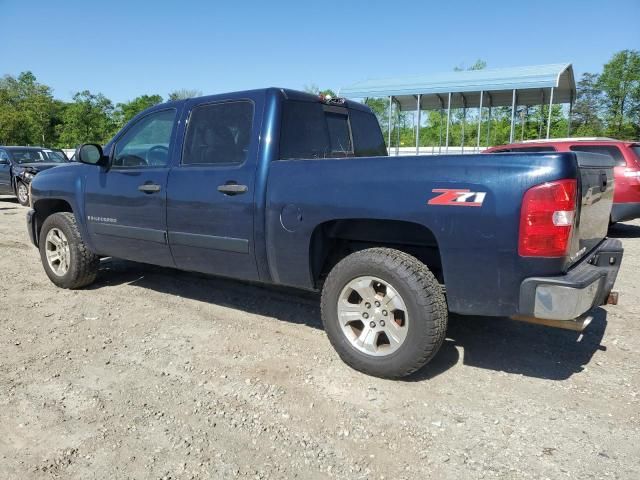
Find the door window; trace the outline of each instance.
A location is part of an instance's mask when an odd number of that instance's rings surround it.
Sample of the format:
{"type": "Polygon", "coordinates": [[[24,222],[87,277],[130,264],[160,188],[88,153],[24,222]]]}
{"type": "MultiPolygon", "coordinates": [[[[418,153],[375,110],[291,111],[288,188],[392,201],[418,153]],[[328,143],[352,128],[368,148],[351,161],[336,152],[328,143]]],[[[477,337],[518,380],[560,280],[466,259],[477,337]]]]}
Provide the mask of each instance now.
{"type": "Polygon", "coordinates": [[[176,112],[173,108],[156,112],[142,118],[130,128],[126,132],[118,141],[115,147],[112,167],[153,167],[164,166],[168,165],[170,143],[176,112]]]}
{"type": "Polygon", "coordinates": [[[570,148],[571,151],[575,151],[595,153],[606,155],[614,160],[618,166],[622,166],[626,165],[626,163],[619,148],[613,145],[572,145],[570,148]]]}
{"type": "Polygon", "coordinates": [[[182,161],[183,165],[240,164],[246,161],[251,140],[253,116],[253,103],[249,101],[236,101],[221,103],[200,105],[194,108],[190,117],[186,134],[182,161]]]}
{"type": "Polygon", "coordinates": [[[8,163],[9,161],[9,157],[5,150],[0,150],[0,160],[4,160],[8,163]]]}

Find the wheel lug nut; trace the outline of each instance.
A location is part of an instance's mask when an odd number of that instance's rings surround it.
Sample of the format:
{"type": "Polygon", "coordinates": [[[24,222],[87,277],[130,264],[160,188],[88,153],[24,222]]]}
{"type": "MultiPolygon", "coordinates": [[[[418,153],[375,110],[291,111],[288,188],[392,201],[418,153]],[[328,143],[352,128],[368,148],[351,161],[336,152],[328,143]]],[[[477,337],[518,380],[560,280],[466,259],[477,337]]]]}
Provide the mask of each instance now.
{"type": "Polygon", "coordinates": [[[363,313],[363,318],[367,319],[368,317],[369,319],[369,314],[366,312],[363,313]]]}
{"type": "Polygon", "coordinates": [[[382,311],[383,316],[387,316],[388,314],[389,313],[385,310],[382,311]]]}
{"type": "Polygon", "coordinates": [[[379,301],[375,301],[375,305],[376,307],[380,307],[380,305],[381,305],[379,301]]]}
{"type": "Polygon", "coordinates": [[[385,322],[384,320],[380,320],[380,326],[383,327],[385,326],[385,322]]]}
{"type": "Polygon", "coordinates": [[[371,304],[367,302],[366,304],[365,302],[365,306],[367,309],[371,308],[371,304]]]}
{"type": "Polygon", "coordinates": [[[370,327],[373,328],[375,328],[376,325],[375,322],[371,321],[370,323],[370,327]]]}

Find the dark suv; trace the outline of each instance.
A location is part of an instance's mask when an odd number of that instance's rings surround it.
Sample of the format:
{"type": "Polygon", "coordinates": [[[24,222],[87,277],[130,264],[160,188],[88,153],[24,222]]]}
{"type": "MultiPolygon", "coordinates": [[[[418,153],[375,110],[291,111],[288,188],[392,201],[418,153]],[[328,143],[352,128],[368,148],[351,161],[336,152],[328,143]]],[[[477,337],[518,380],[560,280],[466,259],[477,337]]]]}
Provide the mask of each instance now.
{"type": "Polygon", "coordinates": [[[34,176],[39,172],[58,165],[68,163],[68,159],[61,150],[49,149],[40,147],[0,146],[0,194],[4,194],[15,195],[21,205],[26,206],[29,204],[29,185],[34,176]]]}

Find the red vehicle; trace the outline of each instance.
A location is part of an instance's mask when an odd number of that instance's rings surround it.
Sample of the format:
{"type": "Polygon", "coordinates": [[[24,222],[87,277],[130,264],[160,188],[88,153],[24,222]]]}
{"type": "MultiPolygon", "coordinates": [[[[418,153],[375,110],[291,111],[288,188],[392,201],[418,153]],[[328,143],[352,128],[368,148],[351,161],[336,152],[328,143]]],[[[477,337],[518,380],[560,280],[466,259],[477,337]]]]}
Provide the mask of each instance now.
{"type": "Polygon", "coordinates": [[[546,152],[553,151],[564,152],[573,151],[597,153],[611,156],[617,162],[614,171],[615,180],[614,201],[610,219],[611,223],[632,220],[640,217],[640,143],[597,137],[580,137],[578,138],[566,138],[543,140],[532,140],[488,148],[482,153],[519,152],[546,152]]]}

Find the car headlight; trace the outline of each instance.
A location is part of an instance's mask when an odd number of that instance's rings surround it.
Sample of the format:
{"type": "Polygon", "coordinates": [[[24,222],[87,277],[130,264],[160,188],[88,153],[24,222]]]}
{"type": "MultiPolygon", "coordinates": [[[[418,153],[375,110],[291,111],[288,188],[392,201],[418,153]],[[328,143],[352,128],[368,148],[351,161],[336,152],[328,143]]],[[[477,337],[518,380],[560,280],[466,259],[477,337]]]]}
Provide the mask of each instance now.
{"type": "Polygon", "coordinates": [[[35,176],[33,173],[29,172],[24,172],[23,176],[24,176],[25,179],[30,180],[35,176]]]}

